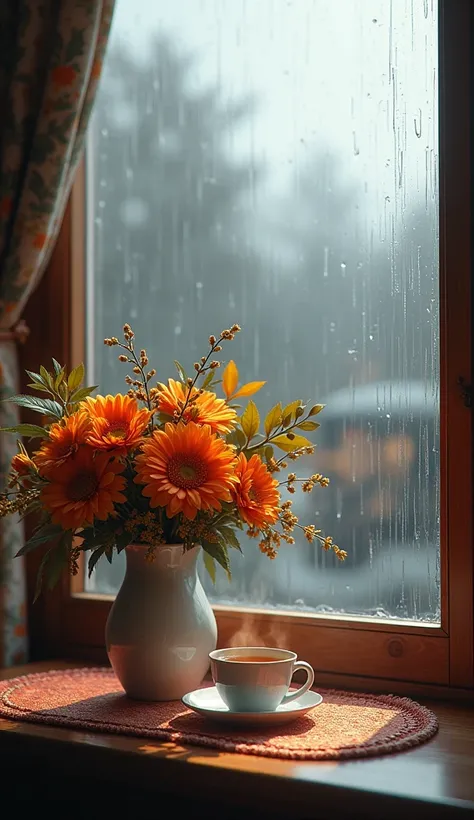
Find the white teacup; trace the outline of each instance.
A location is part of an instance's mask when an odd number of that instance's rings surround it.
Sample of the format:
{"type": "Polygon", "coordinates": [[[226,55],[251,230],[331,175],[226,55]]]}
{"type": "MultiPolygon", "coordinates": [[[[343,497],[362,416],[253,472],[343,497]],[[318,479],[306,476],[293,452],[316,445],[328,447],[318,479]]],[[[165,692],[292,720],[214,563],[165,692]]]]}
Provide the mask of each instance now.
{"type": "Polygon", "coordinates": [[[237,647],[216,650],[210,653],[212,677],[219,694],[230,710],[237,712],[272,712],[280,705],[294,700],[302,695],[314,684],[314,672],[311,666],[304,661],[298,661],[295,653],[288,650],[264,647],[237,647]],[[305,669],[308,678],[302,687],[294,691],[288,692],[293,674],[297,669],[305,669]]]}

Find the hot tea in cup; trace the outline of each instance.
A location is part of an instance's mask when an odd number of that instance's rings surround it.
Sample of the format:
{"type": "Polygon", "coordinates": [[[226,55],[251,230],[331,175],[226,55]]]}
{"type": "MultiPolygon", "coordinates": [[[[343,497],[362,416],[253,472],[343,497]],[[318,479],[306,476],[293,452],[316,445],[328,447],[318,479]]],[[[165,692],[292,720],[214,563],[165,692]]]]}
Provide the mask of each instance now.
{"type": "Polygon", "coordinates": [[[311,666],[304,661],[298,661],[295,653],[288,650],[262,647],[234,647],[210,652],[212,677],[220,697],[233,712],[272,712],[281,704],[288,703],[303,695],[314,683],[314,672],[311,666]],[[295,691],[288,691],[294,672],[299,669],[305,669],[307,676],[305,684],[295,691]]]}

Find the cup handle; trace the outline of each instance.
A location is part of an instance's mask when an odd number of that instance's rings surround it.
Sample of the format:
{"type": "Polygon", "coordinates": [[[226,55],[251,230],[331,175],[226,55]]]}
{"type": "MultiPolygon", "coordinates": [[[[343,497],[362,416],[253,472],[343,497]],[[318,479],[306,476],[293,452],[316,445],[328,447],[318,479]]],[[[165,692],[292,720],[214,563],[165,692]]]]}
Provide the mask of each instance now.
{"type": "Polygon", "coordinates": [[[299,669],[305,669],[307,676],[307,680],[300,688],[284,696],[280,705],[288,703],[303,695],[305,693],[310,689],[314,682],[314,670],[306,661],[297,661],[294,663],[293,674],[299,669]]]}

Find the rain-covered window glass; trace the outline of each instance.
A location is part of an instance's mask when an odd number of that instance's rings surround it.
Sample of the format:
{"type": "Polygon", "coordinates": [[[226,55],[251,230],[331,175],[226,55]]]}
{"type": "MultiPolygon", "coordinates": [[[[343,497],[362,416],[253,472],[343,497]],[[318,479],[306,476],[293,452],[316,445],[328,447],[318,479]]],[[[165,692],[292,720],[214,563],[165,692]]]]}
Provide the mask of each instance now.
{"type": "MultiPolygon", "coordinates": [[[[220,577],[215,587],[205,578],[206,589],[214,601],[266,607],[435,620],[439,617],[439,413],[437,3],[431,0],[118,0],[106,62],[87,145],[88,271],[87,353],[90,383],[100,384],[101,392],[124,391],[125,368],[102,342],[104,336],[118,335],[125,320],[133,325],[162,381],[174,375],[174,358],[190,368],[207,349],[207,338],[237,321],[243,331],[224,353],[237,361],[243,380],[268,380],[256,398],[261,411],[295,398],[325,403],[315,455],[297,464],[302,474],[320,472],[330,477],[330,487],[293,496],[295,512],[307,523],[315,523],[349,553],[344,563],[301,538],[271,562],[259,553],[257,543],[242,536],[243,556],[232,550],[233,581],[220,577]]],[[[103,592],[116,591],[123,574],[122,554],[115,563],[100,562],[86,588],[103,592]]]]}

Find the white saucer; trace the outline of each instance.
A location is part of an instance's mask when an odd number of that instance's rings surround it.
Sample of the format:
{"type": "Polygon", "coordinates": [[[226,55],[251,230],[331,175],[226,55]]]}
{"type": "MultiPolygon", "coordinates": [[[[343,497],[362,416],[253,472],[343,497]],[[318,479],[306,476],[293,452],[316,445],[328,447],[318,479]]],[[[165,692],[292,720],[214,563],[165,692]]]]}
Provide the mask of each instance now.
{"type": "Polygon", "coordinates": [[[287,723],[293,721],[321,703],[323,699],[321,695],[310,690],[298,698],[288,703],[278,706],[276,710],[271,712],[232,712],[222,700],[215,687],[208,688],[198,689],[183,696],[182,701],[188,708],[214,721],[237,724],[272,725],[287,723]]]}

